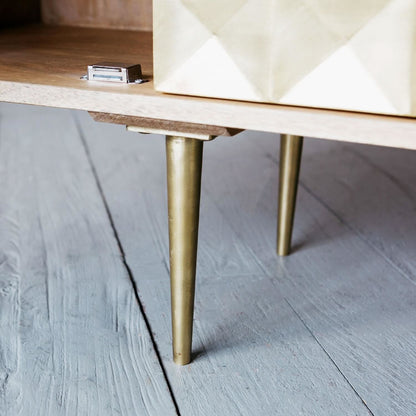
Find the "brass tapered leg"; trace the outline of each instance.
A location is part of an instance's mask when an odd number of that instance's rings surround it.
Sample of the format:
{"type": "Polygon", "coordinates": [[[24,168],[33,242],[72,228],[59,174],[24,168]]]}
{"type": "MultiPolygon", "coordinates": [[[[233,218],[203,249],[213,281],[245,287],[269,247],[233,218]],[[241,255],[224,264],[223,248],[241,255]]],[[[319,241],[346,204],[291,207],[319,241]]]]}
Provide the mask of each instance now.
{"type": "Polygon", "coordinates": [[[303,138],[299,136],[281,134],[280,161],[279,196],[278,230],[277,247],[277,252],[281,257],[289,254],[291,246],[291,239],[295,210],[298,181],[301,159],[303,138]]]}
{"type": "Polygon", "coordinates": [[[178,364],[183,365],[188,364],[191,360],[192,334],[197,251],[201,176],[202,164],[203,142],[199,140],[181,137],[167,136],[166,140],[169,226],[171,293],[173,348],[174,361],[178,364]]]}

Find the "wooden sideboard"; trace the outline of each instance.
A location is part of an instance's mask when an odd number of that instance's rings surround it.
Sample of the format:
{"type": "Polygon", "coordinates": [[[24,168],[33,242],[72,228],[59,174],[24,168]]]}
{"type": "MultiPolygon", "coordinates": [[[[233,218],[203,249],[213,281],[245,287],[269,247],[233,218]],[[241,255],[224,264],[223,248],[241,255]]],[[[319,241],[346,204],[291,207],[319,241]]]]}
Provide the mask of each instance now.
{"type": "MultiPolygon", "coordinates": [[[[151,31],[115,30],[110,27],[125,27],[124,23],[112,19],[98,7],[102,2],[96,1],[97,8],[91,12],[86,22],[84,13],[79,14],[81,1],[74,1],[77,6],[69,10],[56,1],[44,0],[42,14],[46,22],[108,27],[106,29],[54,26],[37,23],[7,28],[0,30],[0,101],[83,110],[91,112],[95,120],[124,124],[136,131],[164,133],[167,137],[167,148],[172,304],[174,359],[178,364],[187,364],[191,359],[192,325],[198,230],[199,204],[203,141],[208,141],[220,135],[233,135],[242,130],[257,130],[282,134],[279,210],[278,253],[284,255],[289,253],[303,136],[412,149],[416,149],[416,119],[409,118],[307,108],[162,94],[154,90],[152,80],[152,35],[151,31]],[[104,60],[141,63],[144,76],[149,82],[142,84],[112,84],[80,80],[88,65],[104,60]]],[[[136,29],[150,29],[148,10],[143,20],[128,22],[136,29]]]]}
{"type": "Polygon", "coordinates": [[[84,110],[133,116],[259,131],[263,131],[403,148],[416,149],[416,120],[411,118],[309,108],[202,98],[159,93],[154,90],[152,81],[139,85],[128,85],[93,83],[80,80],[80,76],[86,73],[87,65],[103,59],[118,61],[132,61],[142,64],[144,76],[152,80],[152,33],[144,31],[126,31],[37,25],[0,30],[0,99],[4,101],[84,110]]]}

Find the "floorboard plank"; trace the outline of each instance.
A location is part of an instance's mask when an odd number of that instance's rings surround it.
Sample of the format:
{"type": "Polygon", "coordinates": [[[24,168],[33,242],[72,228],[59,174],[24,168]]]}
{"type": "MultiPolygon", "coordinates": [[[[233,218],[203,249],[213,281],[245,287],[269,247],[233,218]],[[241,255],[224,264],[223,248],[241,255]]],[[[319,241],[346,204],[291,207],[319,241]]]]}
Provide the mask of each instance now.
{"type": "MultiPolygon", "coordinates": [[[[217,172],[223,166],[221,181],[212,177],[207,190],[220,201],[230,225],[241,233],[243,244],[250,245],[268,275],[272,276],[289,303],[375,415],[412,415],[416,414],[415,389],[416,354],[413,347],[416,341],[416,288],[407,271],[414,260],[416,241],[413,234],[414,222],[410,192],[405,192],[384,174],[367,165],[357,158],[353,159],[343,146],[319,141],[310,141],[306,143],[301,174],[293,243],[295,252],[287,258],[277,258],[275,254],[275,227],[277,205],[278,136],[252,133],[240,137],[238,149],[226,140],[221,142],[217,151],[212,151],[212,171],[217,172]],[[228,181],[226,173],[237,170],[241,172],[228,181]],[[400,245],[400,237],[406,240],[400,245]]],[[[405,163],[401,174],[397,158],[395,173],[402,188],[414,186],[409,184],[410,165],[405,163]]],[[[368,154],[377,159],[377,148],[368,149],[368,154]]],[[[347,145],[359,153],[363,150],[360,145],[347,145]]],[[[398,151],[385,149],[393,156],[398,151]]],[[[407,161],[415,156],[406,154],[407,161]]]]}
{"type": "Polygon", "coordinates": [[[0,109],[0,381],[0,414],[13,416],[58,415],[175,415],[176,411],[163,373],[125,268],[81,141],[72,118],[67,111],[1,104],[0,109]]]}
{"type": "Polygon", "coordinates": [[[416,209],[416,152],[372,146],[343,144],[338,146],[334,143],[325,146],[321,141],[315,141],[314,146],[305,146],[305,152],[302,181],[316,196],[347,223],[404,275],[416,282],[416,259],[413,254],[416,248],[416,222],[414,218],[416,209]],[[331,175],[334,170],[338,175],[331,175]]]}
{"type": "MultiPolygon", "coordinates": [[[[209,157],[218,157],[215,148],[220,141],[207,144],[202,196],[194,343],[197,356],[192,364],[183,368],[177,367],[171,362],[167,228],[164,140],[126,133],[118,126],[95,125],[85,114],[75,113],[84,134],[130,265],[140,291],[140,295],[153,330],[180,410],[182,415],[209,415],[216,414],[239,415],[336,415],[340,414],[369,415],[368,409],[351,387],[288,302],[276,281],[275,274],[257,253],[268,246],[259,239],[251,239],[240,222],[237,228],[228,215],[236,216],[247,207],[243,204],[227,215],[221,193],[227,193],[237,179],[236,190],[245,185],[244,198],[250,198],[250,190],[255,184],[244,172],[245,164],[229,162],[221,158],[221,163],[213,164],[209,157]],[[228,189],[215,196],[210,189],[217,180],[228,189]]],[[[238,139],[226,139],[231,147],[236,145],[238,139]]],[[[259,198],[253,206],[263,205],[259,198]]],[[[249,211],[244,220],[253,213],[249,211]]]]}

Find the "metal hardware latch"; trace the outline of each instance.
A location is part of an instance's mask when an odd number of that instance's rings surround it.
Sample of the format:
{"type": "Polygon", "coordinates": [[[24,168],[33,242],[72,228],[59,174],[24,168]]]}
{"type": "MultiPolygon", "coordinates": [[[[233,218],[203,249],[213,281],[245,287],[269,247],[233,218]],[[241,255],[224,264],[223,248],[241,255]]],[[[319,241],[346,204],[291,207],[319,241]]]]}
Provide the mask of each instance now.
{"type": "Polygon", "coordinates": [[[90,81],[100,81],[124,83],[139,83],[148,82],[142,78],[141,64],[136,64],[134,65],[130,64],[107,62],[102,62],[88,66],[88,74],[83,76],[80,78],[90,81]]]}

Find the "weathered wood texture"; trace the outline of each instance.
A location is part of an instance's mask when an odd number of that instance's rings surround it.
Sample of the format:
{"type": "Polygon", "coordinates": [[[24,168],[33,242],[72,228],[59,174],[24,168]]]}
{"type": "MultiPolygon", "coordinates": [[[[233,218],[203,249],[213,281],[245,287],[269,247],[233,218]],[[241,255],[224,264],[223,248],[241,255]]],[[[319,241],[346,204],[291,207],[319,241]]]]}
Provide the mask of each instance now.
{"type": "Polygon", "coordinates": [[[2,0],[0,3],[0,27],[36,22],[39,22],[41,17],[40,8],[40,0],[21,0],[17,1],[7,0],[2,0]]]}
{"type": "Polygon", "coordinates": [[[42,18],[45,23],[56,25],[82,26],[106,28],[112,28],[134,30],[143,30],[150,31],[152,28],[152,0],[113,0],[109,1],[103,0],[72,0],[68,1],[56,0],[42,0],[42,18]]]}
{"type": "MultiPolygon", "coordinates": [[[[294,254],[280,259],[275,254],[278,158],[278,136],[246,132],[236,138],[219,139],[205,145],[194,350],[198,353],[192,365],[180,369],[171,363],[170,319],[164,141],[160,136],[139,136],[116,126],[96,123],[86,114],[73,114],[86,141],[107,202],[167,372],[181,415],[339,415],[414,416],[416,409],[414,400],[416,361],[415,248],[415,152],[312,140],[305,143],[294,235],[294,254]]],[[[175,414],[126,273],[78,134],[66,112],[9,105],[0,105],[0,414],[12,415],[111,414],[175,414]]]]}
{"type": "Polygon", "coordinates": [[[181,132],[184,134],[190,134],[216,136],[233,136],[241,132],[243,130],[235,129],[231,129],[224,127],[212,125],[204,125],[198,124],[157,119],[152,119],[141,117],[136,117],[113,114],[93,112],[89,112],[89,113],[95,121],[116,124],[120,124],[131,127],[136,127],[146,129],[164,131],[164,135],[170,132],[181,132]]]}
{"type": "Polygon", "coordinates": [[[134,60],[142,65],[144,77],[152,77],[152,37],[150,32],[143,32],[51,27],[18,29],[3,31],[0,35],[0,101],[16,102],[77,109],[180,122],[222,126],[239,129],[257,130],[306,136],[407,148],[416,148],[416,119],[306,108],[170,95],[156,92],[152,82],[136,85],[115,85],[111,83],[90,82],[79,80],[80,76],[86,73],[87,65],[103,60],[126,61],[134,60]]]}
{"type": "MultiPolygon", "coordinates": [[[[236,230],[222,211],[220,195],[208,191],[207,184],[219,181],[230,187],[244,177],[235,169],[230,169],[229,164],[234,165],[229,147],[228,158],[221,157],[223,167],[213,166],[209,156],[205,158],[205,175],[203,179],[194,341],[195,360],[189,367],[177,368],[171,361],[170,328],[170,304],[168,274],[167,204],[165,196],[164,139],[154,140],[129,133],[125,134],[119,127],[93,124],[86,115],[77,113],[77,117],[80,121],[118,231],[153,329],[182,415],[210,415],[214,414],[245,415],[351,414],[368,415],[368,410],[305,326],[287,301],[275,278],[254,253],[249,236],[242,239],[243,230],[236,230]],[[123,137],[122,144],[114,137],[123,137]],[[140,234],[147,238],[136,238],[140,234]]],[[[228,139],[234,151],[238,146],[237,139],[228,139]]],[[[205,145],[205,152],[215,148],[215,141],[205,145]]],[[[248,179],[248,189],[255,185],[248,179]]],[[[257,240],[262,247],[268,246],[257,240]]],[[[229,215],[240,215],[234,211],[229,215]]]]}
{"type": "Polygon", "coordinates": [[[121,260],[121,255],[83,147],[72,119],[67,112],[0,105],[0,414],[9,416],[102,415],[176,415],[169,391],[130,280],[121,260]]]}
{"type": "Polygon", "coordinates": [[[416,221],[414,214],[416,207],[416,152],[397,149],[388,150],[380,147],[354,146],[347,144],[339,145],[317,141],[314,146],[307,147],[303,168],[305,173],[303,182],[314,195],[346,221],[359,236],[389,261],[399,272],[416,283],[416,257],[410,254],[415,247],[416,221]],[[330,173],[335,170],[339,173],[336,177],[330,173]],[[324,158],[325,164],[321,163],[324,158]]]}
{"type": "Polygon", "coordinates": [[[416,413],[415,392],[416,297],[414,255],[416,249],[414,212],[416,177],[416,152],[317,141],[306,141],[294,235],[294,253],[285,259],[275,255],[278,159],[278,136],[269,134],[245,133],[234,139],[217,140],[205,146],[194,348],[200,353],[191,367],[180,370],[170,367],[169,320],[169,299],[167,285],[158,287],[158,280],[167,266],[166,214],[154,209],[164,204],[163,142],[126,135],[122,145],[114,140],[118,128],[105,129],[82,118],[89,147],[136,280],[183,414],[306,414],[332,415],[364,412],[349,406],[357,401],[346,396],[345,386],[339,377],[348,382],[374,415],[412,416],[416,413]],[[149,235],[153,247],[135,237],[139,234],[149,235]],[[321,353],[333,362],[337,371],[325,365],[321,353]],[[339,411],[339,400],[344,400],[344,409],[339,411]],[[299,328],[295,314],[305,326],[299,328]],[[146,177],[146,186],[139,180],[146,177]],[[316,350],[314,340],[322,350],[316,350]]]}
{"type": "Polygon", "coordinates": [[[410,279],[414,279],[415,269],[408,269],[406,273],[398,269],[392,253],[397,252],[399,244],[402,258],[412,261],[416,247],[414,228],[414,198],[408,193],[409,201],[394,198],[415,181],[406,167],[400,171],[389,167],[389,158],[396,159],[396,168],[404,161],[415,161],[416,153],[383,149],[374,149],[385,154],[384,174],[380,174],[369,166],[367,171],[357,166],[358,159],[352,161],[345,147],[371,155],[372,148],[315,141],[305,146],[295,229],[295,253],[287,258],[276,260],[274,253],[274,231],[270,225],[276,213],[273,199],[268,196],[275,192],[273,180],[277,157],[274,145],[276,136],[264,135],[264,140],[258,140],[255,148],[247,141],[238,158],[234,151],[231,159],[231,147],[223,141],[230,151],[223,150],[216,164],[217,169],[227,160],[234,160],[230,167],[233,171],[242,166],[251,183],[216,181],[209,189],[222,199],[224,216],[240,231],[243,240],[249,242],[261,264],[276,278],[286,298],[375,415],[413,415],[416,410],[414,399],[415,384],[416,356],[413,346],[416,340],[416,307],[414,301],[416,288],[410,279]],[[402,236],[407,228],[406,244],[398,243],[389,223],[400,225],[402,236]],[[356,226],[367,222],[368,228],[363,232],[356,226]],[[315,156],[311,166],[310,157],[311,153],[315,156]],[[337,206],[325,201],[338,201],[337,206]],[[389,180],[388,175],[395,177],[395,181],[389,180]]]}

